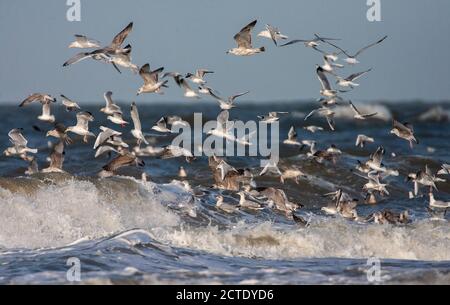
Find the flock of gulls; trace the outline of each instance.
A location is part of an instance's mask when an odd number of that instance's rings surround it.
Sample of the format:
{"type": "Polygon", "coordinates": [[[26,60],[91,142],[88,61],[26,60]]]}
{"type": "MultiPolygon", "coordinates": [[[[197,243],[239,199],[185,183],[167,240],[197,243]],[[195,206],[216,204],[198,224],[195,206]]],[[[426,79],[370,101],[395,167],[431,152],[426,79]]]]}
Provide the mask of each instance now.
{"type": "MultiPolygon", "coordinates": [[[[42,114],[36,118],[53,126],[45,135],[59,140],[52,146],[48,167],[40,170],[34,155],[39,150],[30,148],[21,128],[12,129],[8,134],[12,145],[4,151],[4,156],[19,157],[30,164],[25,174],[63,172],[65,149],[75,141],[69,136],[74,135],[85,143],[94,142],[95,158],[107,154],[111,159],[98,174],[101,178],[115,175],[118,169],[127,166],[143,166],[143,157],[176,158],[185,158],[188,163],[196,159],[191,151],[177,146],[154,147],[150,145],[142,128],[137,105],[134,101],[129,110],[133,126],[131,133],[134,143],[126,143],[122,138],[123,133],[111,127],[100,126],[97,136],[88,126],[95,120],[93,114],[82,110],[78,103],[64,95],[60,95],[62,105],[69,112],[76,113],[76,124],[68,127],[59,122],[51,112],[51,107],[57,103],[57,99],[48,94],[36,93],[26,98],[18,107],[26,107],[34,103],[42,104],[42,114]]],[[[238,93],[225,98],[219,96],[217,91],[207,86],[206,76],[215,72],[205,69],[199,69],[193,73],[164,72],[163,66],[152,71],[148,63],[140,67],[132,63],[130,43],[123,48],[124,42],[134,27],[131,22],[106,46],[102,47],[100,42],[82,35],[75,35],[75,40],[68,48],[91,50],[78,53],[64,63],[64,67],[89,59],[110,64],[120,73],[123,67],[141,75],[144,84],[137,90],[137,95],[148,93],[161,93],[167,88],[170,79],[183,90],[186,98],[198,99],[202,96],[210,96],[217,101],[221,110],[217,118],[217,127],[208,134],[245,145],[251,145],[248,134],[243,138],[236,138],[230,128],[229,111],[236,107],[236,99],[250,92],[238,93]]],[[[355,120],[369,120],[378,113],[363,113],[350,101],[342,96],[360,85],[356,81],[373,70],[369,68],[342,78],[339,71],[348,66],[354,66],[360,63],[358,59],[362,53],[384,41],[386,36],[360,49],[353,54],[337,45],[341,39],[322,37],[316,33],[311,40],[295,39],[280,45],[280,41],[285,41],[289,38],[270,24],[256,36],[271,39],[277,48],[301,43],[321,55],[323,63],[316,66],[316,73],[321,86],[318,107],[305,116],[305,121],[314,115],[325,118],[331,131],[335,131],[334,110],[335,105],[348,105],[353,112],[355,120]],[[345,56],[341,64],[337,61],[341,55],[345,56]],[[332,86],[331,78],[335,79],[336,88],[332,86]]],[[[221,192],[217,197],[216,207],[226,213],[233,213],[240,209],[257,211],[271,207],[285,214],[287,218],[305,226],[310,224],[295,212],[303,206],[292,202],[281,188],[271,187],[257,187],[254,178],[254,169],[236,169],[223,158],[214,155],[207,160],[213,177],[215,188],[234,192],[239,198],[239,205],[227,201],[221,192]]],[[[366,162],[360,161],[353,172],[366,181],[363,188],[366,203],[375,205],[380,197],[389,196],[388,184],[383,181],[387,176],[399,176],[397,169],[388,168],[383,164],[384,148],[379,146],[366,162]]],[[[338,215],[353,221],[398,224],[406,224],[409,220],[408,212],[397,213],[390,210],[383,210],[361,218],[357,212],[358,200],[339,189],[328,194],[330,204],[322,209],[325,214],[338,215]]],[[[433,192],[437,191],[436,182],[443,182],[442,176],[450,174],[450,165],[444,163],[436,175],[427,168],[408,175],[407,180],[414,183],[414,189],[409,194],[411,198],[419,196],[421,187],[427,187],[429,195],[429,212],[433,217],[444,218],[450,203],[435,199],[433,192]]],[[[342,152],[334,145],[322,150],[318,150],[316,141],[298,140],[296,129],[292,126],[283,144],[302,148],[309,147],[306,157],[316,163],[335,162],[342,152]]],[[[254,47],[252,43],[252,31],[258,22],[254,20],[243,28],[234,36],[237,46],[226,53],[237,56],[252,56],[266,51],[265,47],[254,47]]],[[[277,162],[270,160],[258,175],[277,175],[283,185],[288,180],[298,181],[308,176],[296,166],[280,171],[277,162]]],[[[129,124],[122,110],[112,99],[112,92],[107,92],[103,94],[107,105],[100,110],[115,127],[123,127],[129,124]]],[[[418,142],[412,125],[393,120],[390,133],[409,142],[411,148],[418,142]]],[[[163,134],[171,134],[174,126],[188,124],[177,116],[162,117],[150,130],[163,134]]],[[[261,121],[270,124],[279,120],[283,112],[271,112],[257,117],[261,121]]],[[[375,142],[374,138],[361,134],[357,136],[355,145],[359,147],[375,142]]],[[[189,173],[181,166],[178,175],[184,187],[195,194],[186,179],[189,173]]],[[[305,130],[312,133],[323,131],[322,127],[306,125],[305,130]]],[[[144,172],[142,179],[147,179],[144,172]]]]}

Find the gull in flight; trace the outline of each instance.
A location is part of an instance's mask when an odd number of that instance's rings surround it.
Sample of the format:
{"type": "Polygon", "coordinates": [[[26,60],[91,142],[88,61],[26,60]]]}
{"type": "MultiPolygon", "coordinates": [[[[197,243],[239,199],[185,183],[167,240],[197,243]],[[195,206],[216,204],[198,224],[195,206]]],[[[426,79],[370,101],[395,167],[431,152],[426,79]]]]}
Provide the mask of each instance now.
{"type": "Polygon", "coordinates": [[[440,178],[437,178],[432,172],[429,168],[427,164],[425,167],[425,171],[420,170],[416,173],[408,174],[407,180],[410,180],[414,182],[414,195],[417,196],[419,191],[419,185],[428,186],[431,192],[433,188],[436,190],[438,190],[436,185],[435,182],[445,182],[445,180],[440,178]]]}
{"type": "Polygon", "coordinates": [[[403,123],[403,124],[393,119],[392,122],[393,127],[390,133],[395,135],[398,137],[406,140],[409,141],[411,149],[413,148],[413,141],[417,144],[419,144],[418,140],[415,138],[414,133],[413,127],[411,124],[407,123],[403,123]]]}
{"type": "Polygon", "coordinates": [[[116,64],[114,63],[113,58],[114,55],[118,55],[129,52],[128,48],[123,49],[121,46],[131,31],[133,27],[133,23],[131,22],[119,33],[116,35],[110,45],[90,52],[82,52],[77,54],[64,63],[63,66],[64,67],[74,64],[88,58],[91,58],[95,60],[102,61],[107,63],[111,63],[118,72],[121,73],[116,64]]]}
{"type": "Polygon", "coordinates": [[[19,107],[23,107],[35,101],[39,101],[42,105],[42,114],[37,118],[40,120],[46,122],[53,123],[55,120],[55,116],[51,114],[51,110],[50,106],[52,102],[55,103],[56,99],[51,96],[47,94],[36,93],[31,95],[24,100],[23,100],[19,106],[19,107]]]}
{"type": "Polygon", "coordinates": [[[185,76],[185,78],[190,80],[191,81],[196,84],[202,85],[206,84],[206,80],[205,82],[204,77],[206,74],[210,74],[215,72],[209,70],[203,69],[197,69],[195,72],[195,74],[189,73],[188,72],[185,76]]]}
{"type": "Polygon", "coordinates": [[[220,170],[220,176],[222,181],[224,181],[226,176],[230,172],[238,173],[238,172],[235,168],[228,164],[225,160],[221,160],[217,167],[215,168],[218,170],[220,170]]]}
{"type": "Polygon", "coordinates": [[[258,37],[262,37],[270,39],[272,39],[272,40],[276,46],[278,45],[277,41],[280,40],[284,40],[288,39],[288,36],[281,34],[281,32],[275,27],[268,24],[266,24],[265,28],[266,29],[257,34],[258,37]]]}
{"type": "Polygon", "coordinates": [[[334,68],[341,68],[345,67],[343,65],[334,63],[332,60],[328,59],[328,57],[324,56],[323,57],[324,63],[321,67],[324,71],[329,73],[333,75],[337,75],[334,72],[334,68]]]}
{"type": "Polygon", "coordinates": [[[39,151],[36,149],[28,148],[27,146],[28,142],[26,138],[22,135],[23,129],[21,128],[15,128],[17,129],[12,129],[8,134],[10,141],[13,145],[12,147],[8,147],[4,152],[4,155],[8,157],[11,156],[20,156],[21,159],[31,161],[30,157],[27,156],[27,153],[35,154],[39,151]]]}
{"type": "Polygon", "coordinates": [[[317,36],[313,39],[309,40],[298,39],[292,40],[280,46],[285,46],[295,44],[300,42],[304,43],[305,47],[309,47],[315,49],[320,45],[319,42],[322,41],[328,41],[339,40],[341,39],[331,38],[327,38],[321,37],[316,34],[314,35],[317,36]]]}
{"type": "Polygon", "coordinates": [[[327,77],[326,78],[325,71],[322,67],[317,65],[316,73],[321,84],[322,88],[319,93],[323,96],[328,97],[332,97],[332,98],[337,96],[337,91],[332,89],[327,77]]]}
{"type": "Polygon", "coordinates": [[[262,122],[269,124],[271,124],[279,120],[278,114],[288,114],[288,112],[269,112],[269,114],[267,115],[257,116],[260,120],[262,122]]]}
{"type": "Polygon", "coordinates": [[[171,130],[176,126],[181,127],[189,127],[189,123],[185,121],[183,121],[181,117],[177,116],[170,116],[166,117],[162,117],[151,129],[162,133],[174,133],[176,132],[171,130]],[[171,128],[168,128],[168,125],[171,125],[171,128]]]}
{"type": "Polygon", "coordinates": [[[48,137],[51,136],[61,140],[62,141],[68,145],[73,143],[72,139],[66,134],[66,130],[67,130],[64,124],[60,123],[56,123],[54,129],[47,132],[46,136],[48,137]]]}
{"type": "Polygon", "coordinates": [[[88,137],[96,137],[94,136],[96,135],[89,131],[89,126],[88,128],[89,122],[94,122],[94,118],[90,112],[84,111],[86,112],[81,112],[77,113],[76,117],[77,119],[77,123],[75,126],[71,126],[66,129],[66,133],[71,132],[84,137],[83,140],[86,144],[88,141],[88,137]]]}
{"type": "Polygon", "coordinates": [[[135,102],[132,102],[130,111],[132,120],[133,121],[134,129],[131,130],[133,137],[137,139],[137,145],[140,145],[142,141],[143,142],[147,145],[149,144],[147,140],[145,138],[142,132],[141,121],[140,121],[138,109],[135,102]]]}
{"type": "Polygon", "coordinates": [[[386,188],[387,184],[384,184],[380,182],[379,178],[379,174],[375,172],[369,172],[367,177],[366,177],[361,176],[369,181],[363,186],[363,190],[369,192],[377,191],[381,194],[389,195],[389,193],[387,189],[386,188]]]}
{"type": "Polygon", "coordinates": [[[327,43],[336,48],[344,53],[347,57],[344,61],[351,65],[357,64],[360,62],[355,58],[357,57],[363,52],[368,49],[384,41],[388,36],[384,36],[384,37],[375,42],[368,45],[364,47],[359,50],[353,55],[351,55],[344,50],[338,46],[328,41],[321,40],[327,43]]]}
{"type": "Polygon", "coordinates": [[[99,110],[107,115],[112,115],[115,113],[122,113],[121,108],[113,102],[111,97],[113,93],[111,91],[107,91],[109,92],[104,93],[104,98],[106,102],[106,106],[99,110]]]}
{"type": "Polygon", "coordinates": [[[193,90],[186,81],[186,80],[182,78],[182,79],[179,80],[180,84],[184,91],[184,95],[185,97],[199,99],[199,97],[198,93],[193,90]]]}
{"type": "Polygon", "coordinates": [[[367,135],[359,134],[357,137],[356,141],[355,146],[359,147],[364,148],[365,144],[368,143],[372,143],[374,142],[374,138],[366,136],[367,135]]]}
{"type": "Polygon", "coordinates": [[[372,68],[370,68],[370,69],[360,72],[352,74],[349,76],[345,78],[343,78],[339,76],[337,76],[337,80],[336,82],[339,86],[344,87],[349,87],[352,89],[355,87],[359,86],[359,84],[353,82],[356,80],[372,70],[372,68]]]}
{"type": "Polygon", "coordinates": [[[288,138],[282,142],[285,143],[283,144],[298,146],[302,146],[302,144],[298,141],[297,137],[297,133],[294,126],[291,126],[289,131],[288,134],[288,138]]]}
{"type": "Polygon", "coordinates": [[[307,126],[302,128],[312,133],[314,133],[318,131],[323,131],[323,128],[318,126],[310,125],[312,126],[307,126]]]}
{"type": "Polygon", "coordinates": [[[238,56],[248,56],[263,52],[265,51],[265,47],[255,48],[252,47],[251,36],[251,32],[258,20],[254,20],[243,28],[242,28],[240,32],[233,37],[236,42],[238,47],[229,50],[225,53],[232,54],[238,56]]]}
{"type": "Polygon", "coordinates": [[[53,145],[52,151],[49,156],[50,162],[49,166],[41,171],[41,172],[46,173],[64,173],[63,168],[62,170],[63,165],[65,152],[64,149],[64,142],[60,140],[57,144],[53,145]]]}
{"type": "Polygon", "coordinates": [[[136,166],[141,166],[141,167],[145,165],[144,161],[141,160],[134,155],[128,152],[122,155],[119,155],[106,165],[104,166],[102,171],[100,172],[99,172],[98,176],[102,178],[106,177],[110,177],[114,175],[117,170],[123,167],[135,165],[136,166]]]}
{"type": "Polygon", "coordinates": [[[60,95],[62,99],[62,103],[66,108],[66,110],[70,112],[70,111],[74,111],[79,110],[81,109],[79,105],[74,101],[61,94],[62,95],[60,95]]]}
{"type": "Polygon", "coordinates": [[[259,176],[263,176],[270,172],[271,173],[275,174],[281,177],[283,176],[283,174],[278,167],[278,161],[277,161],[272,158],[272,156],[263,169],[260,173],[259,176]]]}
{"type": "Polygon", "coordinates": [[[153,71],[150,70],[150,67],[148,63],[141,67],[141,68],[139,72],[140,75],[144,81],[144,85],[140,87],[137,93],[137,95],[139,95],[143,93],[158,93],[163,94],[161,91],[161,87],[164,87],[168,81],[167,80],[163,81],[158,81],[159,79],[159,73],[161,73],[164,69],[165,68],[161,67],[153,71]]]}
{"type": "Polygon", "coordinates": [[[229,110],[237,106],[234,105],[234,100],[239,97],[245,95],[249,93],[249,91],[248,91],[241,93],[236,94],[232,96],[230,96],[225,100],[214,93],[212,89],[211,88],[207,88],[208,91],[210,95],[218,101],[221,109],[224,110],[229,110]]]}
{"type": "Polygon", "coordinates": [[[234,135],[229,132],[234,128],[234,123],[231,121],[229,121],[229,114],[228,110],[224,110],[218,115],[217,120],[217,125],[215,129],[209,131],[208,134],[211,135],[216,136],[220,138],[224,138],[231,141],[235,141],[235,139],[234,135]]]}
{"type": "Polygon", "coordinates": [[[120,53],[111,57],[111,62],[117,65],[125,68],[129,68],[136,75],[139,71],[139,67],[136,65],[132,63],[131,53],[132,49],[131,45],[127,45],[123,50],[124,51],[120,53]]]}
{"type": "Polygon", "coordinates": [[[129,123],[123,119],[122,115],[123,114],[119,112],[115,112],[111,115],[107,116],[107,119],[113,123],[116,124],[121,125],[119,126],[123,127],[129,123]]]}
{"type": "Polygon", "coordinates": [[[75,41],[69,44],[68,48],[79,48],[83,49],[94,48],[100,48],[100,42],[94,39],[89,38],[83,35],[80,35],[76,34],[75,36],[74,34],[75,40],[75,41]]]}
{"type": "Polygon", "coordinates": [[[351,101],[349,101],[349,104],[354,113],[355,113],[354,118],[360,120],[364,120],[368,118],[372,117],[378,114],[377,112],[369,114],[361,114],[351,101]]]}
{"type": "Polygon", "coordinates": [[[299,208],[303,206],[292,202],[290,202],[286,194],[283,190],[274,188],[273,187],[269,187],[260,190],[259,194],[267,198],[270,205],[274,205],[276,209],[285,213],[287,217],[288,217],[299,208]]]}
{"type": "Polygon", "coordinates": [[[106,127],[102,126],[100,126],[100,128],[101,132],[98,135],[94,144],[93,149],[96,149],[106,142],[111,138],[115,136],[120,136],[123,134],[122,133],[106,127]]]}
{"type": "Polygon", "coordinates": [[[169,146],[164,147],[164,150],[161,155],[161,159],[168,159],[181,157],[185,157],[185,158],[188,163],[192,162],[195,158],[191,152],[187,149],[177,146],[171,145],[167,145],[169,146]]]}
{"type": "Polygon", "coordinates": [[[333,131],[335,130],[334,115],[336,113],[329,108],[324,106],[321,107],[313,110],[304,118],[305,121],[313,115],[317,113],[318,114],[326,118],[328,124],[331,130],[333,131]]]}

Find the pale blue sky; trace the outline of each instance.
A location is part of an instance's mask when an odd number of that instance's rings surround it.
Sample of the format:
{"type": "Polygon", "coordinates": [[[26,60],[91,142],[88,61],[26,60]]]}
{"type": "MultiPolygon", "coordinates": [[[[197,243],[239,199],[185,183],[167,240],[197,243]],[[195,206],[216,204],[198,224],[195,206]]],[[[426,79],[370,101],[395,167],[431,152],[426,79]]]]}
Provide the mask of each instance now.
{"type": "Polygon", "coordinates": [[[367,5],[365,0],[241,1],[192,0],[188,1],[162,0],[138,0],[122,1],[100,0],[81,0],[81,22],[67,22],[66,17],[66,0],[22,0],[18,1],[0,1],[0,34],[2,43],[0,61],[0,100],[18,102],[31,92],[42,91],[56,95],[63,93],[79,101],[102,102],[103,91],[112,90],[117,99],[148,101],[183,101],[181,91],[172,84],[165,95],[146,95],[135,98],[136,89],[141,85],[141,79],[125,69],[120,76],[111,66],[85,60],[68,68],[61,68],[62,63],[76,52],[67,48],[74,33],[85,34],[107,44],[129,21],[134,21],[134,29],[127,41],[133,45],[133,60],[139,65],[149,62],[152,68],[163,66],[169,71],[188,72],[202,66],[217,72],[209,77],[209,84],[225,95],[250,90],[247,100],[258,101],[308,99],[318,97],[319,84],[314,71],[314,65],[322,62],[319,54],[300,45],[276,49],[270,40],[254,39],[255,46],[266,46],[267,52],[258,56],[242,58],[224,54],[226,50],[234,46],[233,35],[244,25],[256,18],[258,32],[267,23],[275,25],[292,38],[310,38],[316,32],[326,36],[334,36],[342,39],[341,45],[352,51],[385,35],[389,35],[388,41],[360,56],[361,63],[357,68],[344,70],[343,74],[349,74],[358,70],[373,67],[374,71],[359,81],[362,85],[349,96],[356,100],[401,100],[405,99],[448,100],[450,96],[450,34],[450,0],[381,0],[383,21],[370,23],[366,18],[367,5]]]}

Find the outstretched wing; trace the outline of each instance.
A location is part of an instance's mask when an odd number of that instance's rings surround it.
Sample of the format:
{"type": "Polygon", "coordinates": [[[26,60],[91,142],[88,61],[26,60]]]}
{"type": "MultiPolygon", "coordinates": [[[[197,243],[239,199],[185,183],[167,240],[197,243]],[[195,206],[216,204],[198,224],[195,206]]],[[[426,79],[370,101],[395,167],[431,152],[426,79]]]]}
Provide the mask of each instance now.
{"type": "Polygon", "coordinates": [[[252,48],[251,39],[251,30],[253,29],[257,22],[257,20],[254,20],[243,28],[233,37],[239,47],[248,49],[252,48]]]}
{"type": "Polygon", "coordinates": [[[118,49],[122,44],[128,35],[131,31],[133,26],[133,22],[131,22],[119,33],[115,36],[111,44],[110,43],[110,47],[114,49],[118,49]]]}

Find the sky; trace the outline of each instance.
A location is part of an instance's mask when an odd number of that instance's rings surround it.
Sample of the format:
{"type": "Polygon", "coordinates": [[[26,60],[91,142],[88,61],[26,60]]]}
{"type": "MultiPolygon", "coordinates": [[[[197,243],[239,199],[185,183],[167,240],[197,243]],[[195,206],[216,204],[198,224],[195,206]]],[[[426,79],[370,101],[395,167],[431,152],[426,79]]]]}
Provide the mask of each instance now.
{"type": "Polygon", "coordinates": [[[80,102],[103,103],[103,92],[111,90],[117,100],[152,102],[184,101],[181,90],[172,83],[164,95],[150,94],[136,97],[136,91],[142,84],[140,77],[125,69],[121,75],[109,65],[87,60],[66,68],[61,65],[78,51],[66,48],[76,34],[84,34],[108,45],[113,37],[132,20],[134,27],[126,42],[133,46],[133,61],[140,66],[148,62],[153,69],[164,65],[166,71],[192,72],[197,68],[205,68],[215,71],[208,79],[208,84],[225,96],[249,90],[247,100],[258,102],[317,99],[320,86],[315,73],[315,65],[322,62],[320,54],[299,44],[290,47],[276,48],[271,41],[263,38],[253,38],[254,46],[266,46],[266,53],[248,57],[237,57],[224,53],[235,45],[232,36],[253,19],[258,19],[254,35],[268,23],[274,25],[291,38],[306,39],[312,38],[314,33],[340,38],[339,44],[351,52],[385,35],[390,36],[384,43],[362,54],[358,66],[341,70],[344,76],[373,67],[372,72],[359,80],[361,86],[347,95],[350,99],[365,101],[391,100],[396,101],[404,100],[447,101],[450,97],[450,34],[450,0],[381,0],[381,22],[369,22],[366,17],[368,7],[365,0],[326,0],[253,1],[231,0],[226,1],[204,0],[179,1],[171,0],[136,0],[122,1],[100,0],[81,0],[81,22],[69,22],[66,17],[68,7],[65,0],[22,0],[17,1],[0,1],[0,35],[1,39],[0,74],[0,101],[17,103],[33,92],[45,92],[57,96],[62,93],[80,102]]]}

